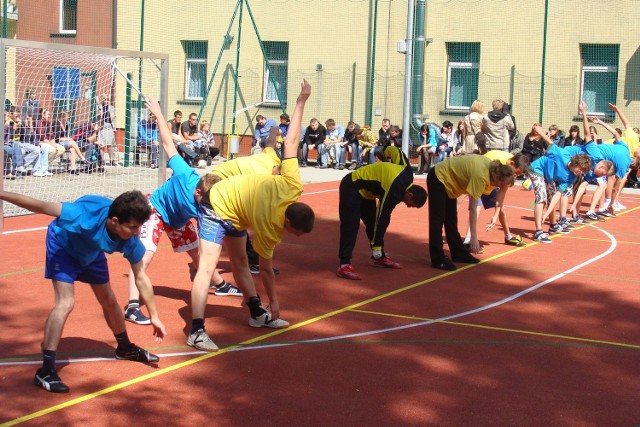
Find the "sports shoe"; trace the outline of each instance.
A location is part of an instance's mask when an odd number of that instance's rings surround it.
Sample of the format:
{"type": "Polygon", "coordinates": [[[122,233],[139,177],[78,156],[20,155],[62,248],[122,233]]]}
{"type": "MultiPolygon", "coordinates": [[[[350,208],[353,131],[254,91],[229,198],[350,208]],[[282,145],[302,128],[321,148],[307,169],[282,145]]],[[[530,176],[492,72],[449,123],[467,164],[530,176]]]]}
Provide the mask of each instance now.
{"type": "Polygon", "coordinates": [[[289,322],[285,321],[281,319],[271,319],[271,316],[267,311],[260,316],[256,318],[250,317],[249,322],[249,326],[256,328],[263,327],[267,327],[277,329],[285,328],[289,326],[289,322]]]}
{"type": "Polygon", "coordinates": [[[595,213],[599,216],[609,217],[611,218],[616,217],[616,214],[613,213],[607,210],[600,210],[595,213]]]}
{"type": "Polygon", "coordinates": [[[457,270],[457,268],[452,262],[449,258],[445,257],[443,261],[439,263],[432,263],[432,266],[435,268],[447,271],[453,271],[457,270]]]}
{"type": "Polygon", "coordinates": [[[626,206],[621,204],[617,199],[613,204],[613,210],[616,211],[626,210],[627,208],[626,206]]]}
{"type": "Polygon", "coordinates": [[[590,213],[588,213],[584,216],[588,219],[592,221],[600,222],[604,221],[604,219],[599,217],[596,213],[592,212],[590,213]]]}
{"type": "Polygon", "coordinates": [[[526,246],[526,243],[522,241],[522,240],[521,236],[517,235],[513,235],[508,240],[505,236],[505,244],[514,246],[518,247],[522,247],[526,246]]]}
{"type": "Polygon", "coordinates": [[[565,230],[566,230],[570,231],[575,229],[575,227],[569,223],[570,222],[565,219],[560,221],[559,220],[558,225],[561,227],[565,230]]]}
{"type": "Polygon", "coordinates": [[[358,273],[355,270],[351,264],[348,264],[343,267],[339,267],[339,268],[336,273],[338,277],[340,277],[351,280],[361,280],[362,276],[358,273]]]}
{"type": "Polygon", "coordinates": [[[44,177],[45,175],[43,171],[36,171],[32,173],[32,176],[35,177],[44,177]]]}
{"type": "Polygon", "coordinates": [[[35,385],[44,389],[47,391],[55,393],[66,393],[70,390],[68,386],[63,383],[55,370],[46,372],[43,367],[37,370],[34,379],[34,385],[35,385]]]}
{"type": "Polygon", "coordinates": [[[471,264],[477,264],[481,261],[480,260],[469,253],[465,253],[467,254],[457,255],[452,255],[451,259],[455,262],[471,264]]]}
{"type": "MultiPolygon", "coordinates": [[[[468,243],[463,243],[463,247],[470,253],[471,253],[471,246],[470,242],[466,242],[468,243]]],[[[482,246],[480,246],[480,248],[478,252],[476,253],[480,254],[484,253],[484,247],[482,246]]]]}
{"type": "Polygon", "coordinates": [[[569,221],[569,223],[574,224],[584,224],[589,223],[583,219],[580,215],[572,217],[569,221]]]}
{"type": "MultiPolygon", "coordinates": [[[[252,264],[249,266],[251,274],[260,274],[259,264],[252,264]]],[[[280,274],[280,270],[277,268],[274,267],[272,268],[275,275],[276,275],[280,274]]]]}
{"type": "Polygon", "coordinates": [[[155,363],[159,361],[159,357],[143,349],[132,343],[126,348],[117,347],[115,351],[115,355],[116,359],[121,360],[127,360],[140,362],[145,363],[155,363]]]}
{"type": "Polygon", "coordinates": [[[214,285],[210,285],[210,289],[211,288],[215,289],[214,294],[217,296],[235,296],[242,297],[243,295],[242,291],[238,288],[230,283],[226,282],[223,285],[218,287],[214,285]]]}
{"type": "Polygon", "coordinates": [[[569,233],[569,231],[564,229],[562,226],[557,223],[556,224],[552,224],[549,228],[548,234],[554,234],[558,233],[565,234],[569,233]]]}
{"type": "Polygon", "coordinates": [[[217,351],[218,347],[210,338],[204,329],[199,329],[199,330],[189,335],[187,342],[188,345],[193,347],[199,350],[206,351],[217,351]]]}
{"type": "Polygon", "coordinates": [[[535,240],[542,243],[552,243],[551,239],[548,238],[548,234],[540,230],[538,231],[536,231],[534,235],[534,240],[535,240]]]}
{"type": "Polygon", "coordinates": [[[151,325],[151,320],[141,312],[138,304],[131,304],[124,307],[125,312],[124,316],[127,321],[140,325],[151,325]]]}
{"type": "Polygon", "coordinates": [[[388,257],[386,256],[382,256],[382,257],[378,259],[374,259],[374,266],[379,267],[389,268],[396,269],[401,269],[402,265],[392,260],[388,257]]]}

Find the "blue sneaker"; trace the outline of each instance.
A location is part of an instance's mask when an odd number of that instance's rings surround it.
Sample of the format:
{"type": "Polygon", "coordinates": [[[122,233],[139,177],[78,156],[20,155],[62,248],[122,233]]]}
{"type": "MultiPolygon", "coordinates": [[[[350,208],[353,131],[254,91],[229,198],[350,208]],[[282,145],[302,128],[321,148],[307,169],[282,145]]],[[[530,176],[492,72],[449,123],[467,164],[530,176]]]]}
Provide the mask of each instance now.
{"type": "Polygon", "coordinates": [[[125,312],[124,316],[127,321],[140,325],[151,325],[151,320],[140,311],[139,304],[129,304],[124,308],[125,312]]]}

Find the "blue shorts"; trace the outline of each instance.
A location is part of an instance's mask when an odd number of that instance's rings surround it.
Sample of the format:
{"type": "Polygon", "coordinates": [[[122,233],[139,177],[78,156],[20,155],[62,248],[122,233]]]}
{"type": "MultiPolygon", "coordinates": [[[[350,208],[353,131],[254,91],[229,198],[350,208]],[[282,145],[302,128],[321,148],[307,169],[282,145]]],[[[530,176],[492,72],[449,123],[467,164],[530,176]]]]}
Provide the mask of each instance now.
{"type": "Polygon", "coordinates": [[[198,227],[198,234],[199,238],[218,244],[222,245],[225,236],[238,237],[242,237],[247,235],[247,230],[238,231],[229,220],[225,220],[219,217],[212,208],[200,204],[198,208],[198,217],[197,221],[198,227]]]}
{"type": "Polygon", "coordinates": [[[497,203],[497,195],[501,188],[497,187],[488,195],[483,194],[480,198],[481,203],[485,210],[486,209],[495,208],[497,203]]]}
{"type": "Polygon", "coordinates": [[[46,239],[46,249],[45,278],[73,284],[76,280],[82,282],[94,285],[101,285],[109,282],[109,274],[107,260],[103,251],[88,266],[82,266],[79,262],[66,252],[64,248],[58,242],[55,235],[49,229],[46,239]]]}

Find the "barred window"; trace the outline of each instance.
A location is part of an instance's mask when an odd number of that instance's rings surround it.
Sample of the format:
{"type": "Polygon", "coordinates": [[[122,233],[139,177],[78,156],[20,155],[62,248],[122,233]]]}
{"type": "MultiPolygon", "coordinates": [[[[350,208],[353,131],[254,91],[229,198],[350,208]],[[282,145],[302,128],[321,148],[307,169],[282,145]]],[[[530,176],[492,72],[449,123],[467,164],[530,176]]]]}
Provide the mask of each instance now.
{"type": "Polygon", "coordinates": [[[478,95],[480,50],[480,43],[471,43],[447,42],[446,46],[448,58],[447,81],[447,91],[446,108],[465,110],[469,108],[478,95]]]}
{"type": "Polygon", "coordinates": [[[585,101],[588,114],[605,116],[614,114],[608,107],[609,103],[616,103],[618,76],[619,45],[585,44],[580,44],[580,50],[582,63],[581,90],[581,98],[585,101]]]}
{"type": "Polygon", "coordinates": [[[263,44],[265,51],[267,60],[264,65],[263,102],[268,103],[280,103],[279,99],[286,104],[287,96],[288,68],[288,60],[289,42],[265,41],[263,44]]]}
{"type": "Polygon", "coordinates": [[[194,100],[202,100],[205,94],[207,83],[207,59],[208,41],[182,41],[183,48],[185,53],[185,88],[184,93],[185,99],[194,100]]]}

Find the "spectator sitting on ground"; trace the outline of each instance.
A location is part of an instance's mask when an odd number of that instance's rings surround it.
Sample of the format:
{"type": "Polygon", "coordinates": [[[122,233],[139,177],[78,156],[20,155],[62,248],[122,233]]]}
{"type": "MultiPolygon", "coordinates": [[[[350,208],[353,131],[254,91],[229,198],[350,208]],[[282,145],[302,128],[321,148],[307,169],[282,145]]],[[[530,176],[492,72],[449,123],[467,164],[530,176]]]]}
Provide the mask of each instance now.
{"type": "Polygon", "coordinates": [[[198,152],[198,149],[203,149],[207,150],[208,157],[206,158],[207,166],[211,166],[211,160],[220,154],[220,150],[216,147],[216,143],[213,135],[210,130],[210,123],[206,120],[202,120],[199,125],[198,140],[193,144],[196,148],[196,152],[198,152]]]}
{"type": "Polygon", "coordinates": [[[326,135],[326,128],[322,125],[319,122],[316,118],[312,118],[309,125],[306,129],[302,144],[300,163],[302,167],[306,167],[308,162],[308,150],[317,149],[317,158],[316,167],[324,169],[328,166],[322,163],[322,158],[324,146],[324,142],[326,135]]]}
{"type": "Polygon", "coordinates": [[[325,121],[326,129],[326,134],[324,142],[324,150],[322,163],[330,167],[333,165],[335,169],[344,169],[344,163],[340,164],[340,159],[342,156],[342,148],[341,144],[344,137],[344,130],[342,126],[336,124],[334,119],[331,118],[325,121]]]}

